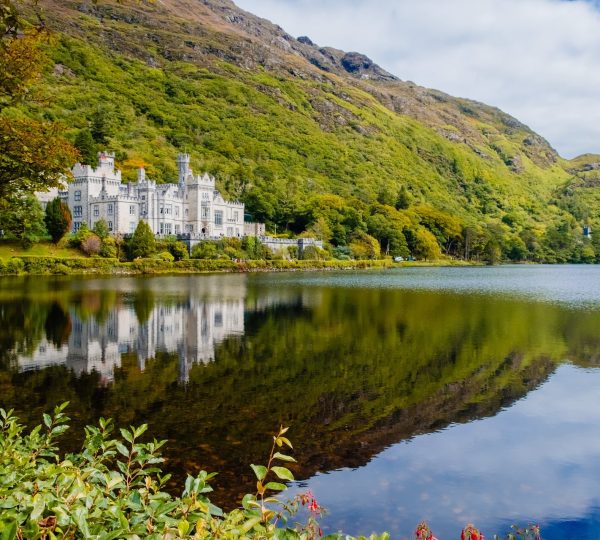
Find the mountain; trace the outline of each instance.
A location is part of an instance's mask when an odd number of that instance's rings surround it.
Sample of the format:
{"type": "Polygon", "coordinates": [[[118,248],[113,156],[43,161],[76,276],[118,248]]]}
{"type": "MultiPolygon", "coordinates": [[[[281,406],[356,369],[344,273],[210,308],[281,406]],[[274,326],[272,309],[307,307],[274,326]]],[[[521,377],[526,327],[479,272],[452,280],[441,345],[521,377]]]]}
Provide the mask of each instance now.
{"type": "Polygon", "coordinates": [[[216,174],[221,191],[243,200],[253,218],[266,221],[269,227],[301,232],[307,228],[338,246],[348,245],[360,230],[366,230],[391,251],[421,250],[434,237],[445,254],[482,256],[497,247],[507,258],[541,260],[582,259],[578,241],[584,217],[572,215],[565,190],[575,176],[576,163],[563,160],[544,138],[499,109],[400,80],[363,54],[317,45],[308,37],[293,38],[277,25],[244,11],[228,0],[39,0],[46,24],[57,36],[48,50],[52,63],[39,87],[45,99],[27,107],[24,113],[65,123],[65,135],[74,141],[80,132],[90,129],[98,148],[114,149],[126,179],[135,179],[135,168],[144,163],[151,177],[164,182],[176,177],[175,158],[178,151],[188,150],[196,167],[216,174]],[[561,254],[549,231],[566,229],[570,248],[561,254]],[[372,216],[383,216],[396,232],[381,232],[372,216]]]}

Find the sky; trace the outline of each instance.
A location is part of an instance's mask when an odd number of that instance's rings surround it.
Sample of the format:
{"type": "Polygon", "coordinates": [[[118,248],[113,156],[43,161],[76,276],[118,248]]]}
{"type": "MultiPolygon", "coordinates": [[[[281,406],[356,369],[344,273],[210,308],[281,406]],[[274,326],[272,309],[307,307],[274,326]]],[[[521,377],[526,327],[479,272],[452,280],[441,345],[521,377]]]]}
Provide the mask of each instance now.
{"type": "Polygon", "coordinates": [[[404,80],[496,106],[511,114],[543,136],[566,158],[586,153],[600,153],[600,1],[588,0],[235,0],[240,7],[274,22],[296,37],[306,35],[319,45],[364,53],[385,69],[404,80]]]}

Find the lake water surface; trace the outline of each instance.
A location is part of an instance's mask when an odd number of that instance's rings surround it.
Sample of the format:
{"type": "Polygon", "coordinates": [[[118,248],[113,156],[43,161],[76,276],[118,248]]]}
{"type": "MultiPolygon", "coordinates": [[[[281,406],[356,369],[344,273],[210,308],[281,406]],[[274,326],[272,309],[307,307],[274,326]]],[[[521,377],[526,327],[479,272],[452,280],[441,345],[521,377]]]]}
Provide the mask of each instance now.
{"type": "Polygon", "coordinates": [[[293,491],[309,488],[329,511],[324,529],[359,534],[390,530],[393,538],[411,538],[415,524],[426,518],[440,539],[457,538],[463,524],[473,520],[489,538],[509,531],[510,524],[540,523],[544,539],[600,539],[600,268],[591,266],[517,266],[492,268],[418,268],[381,271],[129,278],[8,278],[0,280],[0,406],[14,408],[24,421],[32,425],[55,404],[69,399],[73,428],[64,443],[71,450],[81,443],[83,426],[102,416],[114,417],[119,425],[148,423],[154,436],[168,439],[167,468],[175,473],[175,482],[202,469],[218,471],[214,501],[230,509],[254,484],[248,464],[265,461],[270,435],[280,424],[289,425],[298,463],[293,491]]]}

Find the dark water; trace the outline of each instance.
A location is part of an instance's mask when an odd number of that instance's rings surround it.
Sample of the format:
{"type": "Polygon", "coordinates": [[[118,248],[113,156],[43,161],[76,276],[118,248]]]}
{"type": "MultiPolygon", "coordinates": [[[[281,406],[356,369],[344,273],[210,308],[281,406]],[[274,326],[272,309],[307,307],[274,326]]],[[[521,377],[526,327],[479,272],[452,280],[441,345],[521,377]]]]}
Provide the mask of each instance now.
{"type": "Polygon", "coordinates": [[[362,534],[390,529],[394,538],[410,538],[417,522],[427,518],[440,539],[455,538],[466,521],[473,521],[489,536],[507,532],[511,524],[540,523],[544,539],[600,539],[600,301],[600,268],[564,266],[449,269],[411,269],[377,272],[94,279],[74,278],[18,278],[0,280],[0,406],[14,408],[27,424],[33,424],[54,404],[69,399],[73,428],[64,445],[74,450],[81,441],[82,426],[102,416],[114,417],[120,425],[149,423],[154,436],[168,439],[168,468],[175,472],[175,481],[202,468],[221,472],[215,480],[215,502],[231,508],[254,483],[247,464],[264,462],[271,433],[282,423],[289,426],[299,465],[293,470],[301,482],[292,490],[309,488],[330,511],[324,528],[362,534]]]}

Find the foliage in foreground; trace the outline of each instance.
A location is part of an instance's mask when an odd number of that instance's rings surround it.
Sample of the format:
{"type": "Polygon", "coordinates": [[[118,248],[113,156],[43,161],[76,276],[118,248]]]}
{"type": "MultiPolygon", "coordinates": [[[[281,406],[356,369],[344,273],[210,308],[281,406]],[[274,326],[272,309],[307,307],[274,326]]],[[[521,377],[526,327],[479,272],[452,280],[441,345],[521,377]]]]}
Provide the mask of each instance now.
{"type": "MultiPolygon", "coordinates": [[[[257,479],[255,494],[244,495],[241,508],[226,513],[211,503],[207,496],[212,490],[208,482],[215,474],[201,471],[197,477],[188,476],[181,498],[163,491],[171,475],[162,473],[159,465],[164,461],[159,452],[166,441],[140,442],[148,426],[120,430],[120,438],[111,438],[114,428],[111,420],[100,419],[98,426],[86,426],[82,451],[62,458],[56,445],[58,437],[69,429],[65,403],[55,408],[53,416],[43,414],[43,422],[28,433],[11,412],[0,408],[0,536],[1,540],[90,538],[104,540],[121,538],[176,539],[246,538],[288,540],[312,540],[324,536],[317,520],[325,512],[310,492],[297,495],[293,500],[285,501],[273,495],[286,490],[284,482],[295,480],[292,472],[283,465],[296,459],[277,450],[293,446],[285,436],[288,429],[282,427],[274,437],[267,465],[250,465],[257,479]],[[303,506],[308,516],[304,522],[290,522],[303,506]]],[[[521,530],[515,527],[508,539],[540,540],[538,526],[521,530]]],[[[461,540],[483,540],[483,535],[472,525],[467,525],[461,534],[461,540]]],[[[415,532],[415,539],[436,540],[426,523],[420,523],[415,532]]],[[[326,540],[355,540],[336,532],[326,540]]],[[[371,535],[369,540],[389,540],[389,534],[371,535]]]]}
{"type": "Polygon", "coordinates": [[[277,446],[291,445],[284,435],[286,429],[281,429],[274,439],[273,448],[267,466],[252,465],[258,479],[256,495],[250,494],[244,497],[243,508],[225,514],[210,502],[206,494],[212,491],[207,482],[215,475],[202,472],[196,477],[188,477],[181,497],[176,498],[163,491],[171,475],[163,474],[157,466],[164,461],[159,452],[165,441],[139,442],[148,426],[120,430],[121,438],[112,439],[113,426],[110,420],[101,419],[98,427],[87,426],[82,452],[60,458],[56,444],[58,437],[68,429],[64,403],[55,409],[53,416],[44,415],[44,423],[27,434],[10,411],[0,410],[0,529],[3,539],[26,538],[95,538],[105,540],[119,538],[259,538],[313,538],[318,532],[314,517],[294,529],[279,529],[304,503],[315,516],[321,510],[312,498],[299,498],[289,503],[283,503],[268,494],[286,489],[285,485],[269,479],[293,480],[292,472],[278,464],[295,460],[274,450],[277,446]]]}

